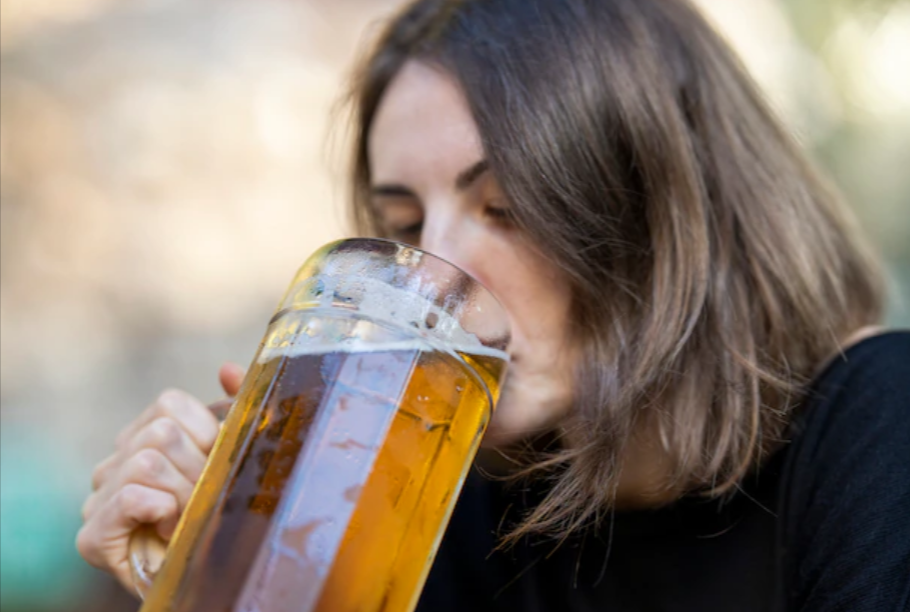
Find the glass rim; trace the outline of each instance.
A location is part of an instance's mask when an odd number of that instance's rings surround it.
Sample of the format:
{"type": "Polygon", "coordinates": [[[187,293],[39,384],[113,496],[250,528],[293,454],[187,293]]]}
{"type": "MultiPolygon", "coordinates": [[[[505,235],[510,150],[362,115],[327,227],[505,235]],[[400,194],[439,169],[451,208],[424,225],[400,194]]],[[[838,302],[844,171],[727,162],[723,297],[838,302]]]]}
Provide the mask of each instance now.
{"type": "Polygon", "coordinates": [[[503,317],[508,318],[507,311],[498,297],[481,281],[461,267],[445,258],[417,246],[400,241],[381,237],[359,236],[338,239],[328,243],[324,248],[330,250],[343,244],[364,243],[378,243],[394,245],[401,249],[407,249],[421,254],[422,257],[427,257],[447,265],[484,291],[501,311],[503,317]]]}

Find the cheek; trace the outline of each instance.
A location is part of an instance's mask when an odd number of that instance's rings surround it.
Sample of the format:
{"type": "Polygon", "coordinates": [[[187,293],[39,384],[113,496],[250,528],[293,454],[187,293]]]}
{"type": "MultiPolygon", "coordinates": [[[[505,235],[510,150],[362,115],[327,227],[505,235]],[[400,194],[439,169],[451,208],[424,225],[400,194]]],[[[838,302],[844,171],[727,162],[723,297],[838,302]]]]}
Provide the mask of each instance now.
{"type": "Polygon", "coordinates": [[[568,286],[560,277],[557,270],[539,255],[527,249],[519,249],[511,246],[506,249],[493,249],[485,259],[486,264],[478,266],[477,277],[499,298],[509,315],[517,350],[551,347],[564,341],[567,335],[570,298],[568,286]],[[527,344],[536,345],[531,347],[521,346],[527,344]]]}

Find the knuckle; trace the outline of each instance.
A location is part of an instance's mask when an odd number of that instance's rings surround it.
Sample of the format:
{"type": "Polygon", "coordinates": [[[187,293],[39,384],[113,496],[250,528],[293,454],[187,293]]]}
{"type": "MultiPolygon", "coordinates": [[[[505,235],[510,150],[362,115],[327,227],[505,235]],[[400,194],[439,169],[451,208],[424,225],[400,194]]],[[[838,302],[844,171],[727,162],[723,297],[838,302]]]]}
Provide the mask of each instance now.
{"type": "Polygon", "coordinates": [[[197,443],[204,453],[208,453],[214,445],[220,432],[220,430],[214,418],[212,423],[208,424],[204,427],[199,427],[195,435],[197,443]]]}
{"type": "Polygon", "coordinates": [[[92,476],[91,477],[93,490],[97,490],[106,479],[109,468],[106,461],[96,465],[92,472],[92,476]]]}
{"type": "Polygon", "coordinates": [[[131,471],[133,476],[144,481],[154,481],[163,473],[166,467],[166,460],[162,453],[154,449],[146,448],[137,452],[131,460],[132,467],[131,471]]]}
{"type": "Polygon", "coordinates": [[[87,526],[83,526],[78,532],[76,538],[76,546],[77,550],[82,557],[88,561],[92,561],[94,550],[94,541],[87,526]]]}
{"type": "Polygon", "coordinates": [[[141,485],[131,483],[124,486],[119,493],[117,502],[122,515],[140,522],[156,522],[173,515],[177,512],[177,505],[173,495],[164,495],[141,485]]]}
{"type": "Polygon", "coordinates": [[[94,505],[95,507],[96,494],[91,494],[86,500],[83,504],[81,510],[81,514],[83,522],[87,522],[93,513],[94,505]]]}
{"type": "Polygon", "coordinates": [[[179,512],[179,503],[174,495],[167,496],[160,515],[160,519],[169,519],[177,516],[179,512]]]}
{"type": "Polygon", "coordinates": [[[135,484],[130,483],[124,486],[117,495],[117,503],[121,512],[125,515],[132,516],[146,508],[148,502],[148,497],[143,487],[135,484]]]}
{"type": "Polygon", "coordinates": [[[186,392],[173,388],[168,388],[159,395],[156,403],[159,408],[159,414],[177,417],[186,414],[191,405],[190,398],[186,392]]]}
{"type": "Polygon", "coordinates": [[[182,438],[182,434],[180,426],[172,418],[166,417],[160,417],[152,422],[149,426],[151,432],[152,442],[156,448],[165,449],[170,449],[178,446],[182,438]]]}
{"type": "Polygon", "coordinates": [[[122,459],[117,453],[109,456],[97,464],[94,468],[91,476],[93,491],[100,489],[112,476],[122,459]]]}
{"type": "Polygon", "coordinates": [[[106,569],[106,561],[101,553],[97,535],[95,529],[89,525],[85,525],[78,531],[75,542],[76,548],[81,557],[88,563],[93,566],[100,569],[106,569]]]}

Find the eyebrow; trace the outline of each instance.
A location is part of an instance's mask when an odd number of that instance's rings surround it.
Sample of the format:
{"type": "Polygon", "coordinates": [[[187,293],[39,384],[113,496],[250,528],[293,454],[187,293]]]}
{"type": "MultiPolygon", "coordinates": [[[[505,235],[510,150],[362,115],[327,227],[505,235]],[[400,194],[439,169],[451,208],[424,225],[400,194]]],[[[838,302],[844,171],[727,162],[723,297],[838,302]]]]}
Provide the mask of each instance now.
{"type": "Polygon", "coordinates": [[[489,164],[487,160],[482,159],[458,174],[455,181],[455,188],[459,191],[463,191],[470,187],[479,177],[489,170],[489,164]]]}
{"type": "MultiPolygon", "coordinates": [[[[485,173],[489,170],[490,166],[487,160],[482,159],[460,172],[455,179],[454,186],[457,191],[463,191],[467,189],[485,173]]],[[[415,191],[401,184],[381,184],[372,187],[370,191],[373,196],[400,197],[416,197],[415,191]]]]}

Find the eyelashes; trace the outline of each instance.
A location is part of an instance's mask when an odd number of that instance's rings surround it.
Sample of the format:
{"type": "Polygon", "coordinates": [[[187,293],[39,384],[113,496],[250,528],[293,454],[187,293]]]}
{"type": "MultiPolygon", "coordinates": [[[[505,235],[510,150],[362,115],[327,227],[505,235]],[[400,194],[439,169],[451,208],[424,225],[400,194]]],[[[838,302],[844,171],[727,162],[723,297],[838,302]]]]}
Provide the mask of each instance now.
{"type": "MultiPolygon", "coordinates": [[[[485,205],[481,214],[486,223],[500,229],[510,229],[516,226],[515,212],[508,206],[499,206],[488,204],[485,205]]],[[[424,226],[424,219],[403,226],[396,227],[388,223],[384,223],[386,236],[402,242],[413,243],[418,242],[424,226]]]]}
{"type": "Polygon", "coordinates": [[[513,210],[508,207],[501,207],[488,205],[484,208],[483,214],[486,217],[497,222],[503,223],[514,224],[515,218],[513,210]]]}
{"type": "Polygon", "coordinates": [[[423,228],[423,220],[402,228],[390,228],[387,230],[390,238],[404,242],[415,242],[415,238],[419,238],[423,228]]]}

